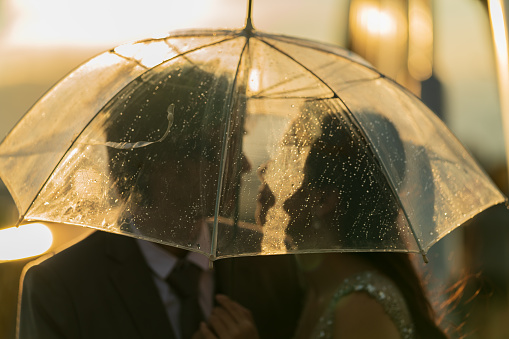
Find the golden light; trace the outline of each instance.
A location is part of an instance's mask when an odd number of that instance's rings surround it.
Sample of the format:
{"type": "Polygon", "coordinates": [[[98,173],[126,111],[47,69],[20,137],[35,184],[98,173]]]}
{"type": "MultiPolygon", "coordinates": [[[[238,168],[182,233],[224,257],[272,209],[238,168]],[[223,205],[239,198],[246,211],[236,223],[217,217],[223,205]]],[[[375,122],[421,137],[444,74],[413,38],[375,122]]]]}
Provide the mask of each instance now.
{"type": "Polygon", "coordinates": [[[427,79],[432,75],[433,57],[433,25],[430,4],[427,0],[411,0],[409,4],[408,14],[409,18],[408,23],[409,34],[408,41],[408,69],[411,76],[418,81],[423,81],[427,79]]]}
{"type": "Polygon", "coordinates": [[[505,137],[507,160],[509,165],[509,99],[508,95],[509,91],[509,55],[507,17],[505,16],[507,8],[505,8],[502,0],[490,0],[488,1],[492,33],[494,44],[496,62],[498,71],[499,95],[500,104],[505,137]]]}
{"type": "Polygon", "coordinates": [[[142,43],[128,44],[119,46],[115,48],[115,52],[123,56],[136,59],[139,63],[148,68],[151,68],[179,54],[180,51],[173,46],[169,46],[163,39],[161,41],[149,44],[142,43]]]}
{"type": "Polygon", "coordinates": [[[258,69],[252,69],[250,72],[249,77],[248,84],[250,92],[257,93],[260,89],[260,70],[258,69]]]}
{"type": "Polygon", "coordinates": [[[501,2],[497,0],[493,1],[489,1],[489,5],[490,15],[492,26],[492,30],[495,47],[496,52],[497,64],[499,68],[499,73],[502,77],[500,78],[506,78],[509,71],[508,60],[508,52],[507,29],[502,6],[501,2]]]}
{"type": "Polygon", "coordinates": [[[369,33],[375,35],[390,35],[395,33],[396,29],[396,23],[394,18],[388,10],[377,8],[371,5],[366,5],[360,7],[358,11],[358,17],[359,25],[363,28],[369,33]]]}
{"type": "Polygon", "coordinates": [[[349,37],[350,49],[365,58],[378,69],[388,76],[397,80],[406,73],[408,32],[407,15],[407,6],[405,0],[352,0],[350,5],[349,18],[349,37]]]}
{"type": "MultiPolygon", "coordinates": [[[[175,29],[191,28],[209,26],[211,18],[209,14],[215,9],[213,1],[205,0],[190,0],[186,1],[170,0],[166,1],[152,0],[146,0],[142,3],[134,0],[90,0],[86,2],[78,1],[54,0],[10,0],[8,5],[16,19],[5,35],[6,43],[17,45],[46,47],[50,45],[71,46],[95,46],[102,45],[109,46],[120,41],[131,41],[145,38],[157,32],[162,34],[175,29]]],[[[242,16],[238,22],[244,21],[242,16]]]]}
{"type": "Polygon", "coordinates": [[[351,0],[349,16],[349,29],[350,49],[365,58],[383,73],[392,78],[418,95],[420,95],[420,82],[429,78],[432,74],[433,60],[433,20],[431,12],[431,0],[351,0]]]}
{"type": "Polygon", "coordinates": [[[53,242],[53,235],[47,226],[39,223],[20,225],[19,227],[12,227],[0,230],[0,261],[5,261],[21,259],[36,256],[44,253],[50,248],[53,242]]]}

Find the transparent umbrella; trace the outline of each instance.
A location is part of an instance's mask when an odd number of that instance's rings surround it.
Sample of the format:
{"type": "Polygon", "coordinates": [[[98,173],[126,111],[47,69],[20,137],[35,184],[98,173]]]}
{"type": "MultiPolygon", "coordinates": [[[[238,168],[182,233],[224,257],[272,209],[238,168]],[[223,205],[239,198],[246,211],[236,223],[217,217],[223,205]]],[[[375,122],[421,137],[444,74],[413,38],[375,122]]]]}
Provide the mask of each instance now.
{"type": "Polygon", "coordinates": [[[351,52],[338,47],[290,37],[254,31],[249,15],[244,30],[197,30],[174,32],[166,37],[125,44],[94,57],[69,74],[36,103],[0,144],[0,175],[10,191],[20,213],[19,223],[42,221],[79,225],[162,243],[202,253],[212,260],[234,256],[331,251],[410,251],[424,254],[436,241],[479,212],[506,200],[470,155],[437,117],[416,97],[351,52]]]}

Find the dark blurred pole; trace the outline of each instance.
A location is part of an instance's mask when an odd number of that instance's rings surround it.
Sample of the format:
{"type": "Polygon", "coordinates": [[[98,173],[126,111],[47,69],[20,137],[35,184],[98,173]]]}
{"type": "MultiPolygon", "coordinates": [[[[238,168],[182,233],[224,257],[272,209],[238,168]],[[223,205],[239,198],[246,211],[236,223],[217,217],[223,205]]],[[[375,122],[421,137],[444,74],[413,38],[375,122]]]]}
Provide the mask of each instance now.
{"type": "Polygon", "coordinates": [[[0,263],[0,338],[5,339],[15,339],[17,308],[18,294],[20,278],[23,268],[30,261],[35,259],[33,258],[26,259],[0,263]]]}
{"type": "MultiPolygon", "coordinates": [[[[0,263],[0,338],[10,339],[14,339],[15,335],[16,320],[17,302],[19,283],[21,272],[26,263],[34,258],[31,259],[0,263]]],[[[13,226],[17,219],[17,213],[15,204],[2,181],[0,179],[0,229],[13,226]]]]}

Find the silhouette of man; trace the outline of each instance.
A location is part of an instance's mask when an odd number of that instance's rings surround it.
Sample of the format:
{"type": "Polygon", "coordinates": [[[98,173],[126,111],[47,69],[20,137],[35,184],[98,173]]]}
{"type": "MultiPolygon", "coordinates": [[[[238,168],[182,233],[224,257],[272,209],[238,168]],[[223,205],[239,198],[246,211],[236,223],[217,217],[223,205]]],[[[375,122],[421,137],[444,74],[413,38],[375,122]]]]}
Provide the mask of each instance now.
{"type": "Polygon", "coordinates": [[[214,215],[231,219],[238,203],[237,196],[241,175],[251,168],[243,155],[238,137],[242,135],[242,103],[240,97],[229,98],[233,82],[219,70],[205,71],[182,60],[175,60],[170,67],[163,67],[130,83],[104,107],[90,126],[106,132],[111,182],[116,189],[118,202],[124,212],[119,219],[116,232],[126,234],[120,235],[98,231],[71,247],[27,269],[23,279],[18,325],[18,338],[166,338],[185,339],[193,337],[201,320],[206,321],[215,306],[214,295],[218,293],[229,295],[252,314],[261,338],[280,338],[291,337],[299,313],[300,291],[292,258],[288,256],[237,258],[232,266],[229,259],[220,260],[210,270],[208,258],[201,254],[182,248],[189,247],[207,253],[211,235],[207,220],[214,215]],[[174,246],[168,246],[130,238],[162,239],[174,246]],[[182,290],[193,284],[196,296],[182,290]],[[183,273],[185,267],[192,267],[193,274],[183,273]],[[232,112],[230,117],[223,112],[232,112]]]}

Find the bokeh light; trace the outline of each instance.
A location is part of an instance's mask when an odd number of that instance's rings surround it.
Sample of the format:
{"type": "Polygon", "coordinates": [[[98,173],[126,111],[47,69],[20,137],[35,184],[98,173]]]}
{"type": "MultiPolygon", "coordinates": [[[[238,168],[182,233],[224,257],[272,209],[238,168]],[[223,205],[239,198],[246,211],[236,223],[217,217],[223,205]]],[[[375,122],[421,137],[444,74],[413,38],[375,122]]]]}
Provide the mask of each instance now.
{"type": "Polygon", "coordinates": [[[40,255],[47,251],[51,246],[53,242],[53,235],[48,227],[39,223],[20,225],[19,227],[12,227],[0,230],[0,261],[15,260],[40,255]]]}
{"type": "Polygon", "coordinates": [[[505,132],[505,141],[507,154],[506,159],[509,168],[509,98],[507,94],[509,90],[509,46],[507,20],[505,16],[507,11],[502,0],[493,0],[488,2],[494,45],[496,63],[498,70],[497,76],[498,76],[500,106],[501,106],[502,119],[505,132]]]}

